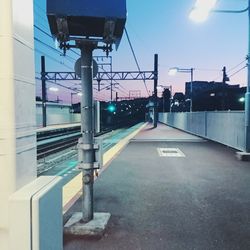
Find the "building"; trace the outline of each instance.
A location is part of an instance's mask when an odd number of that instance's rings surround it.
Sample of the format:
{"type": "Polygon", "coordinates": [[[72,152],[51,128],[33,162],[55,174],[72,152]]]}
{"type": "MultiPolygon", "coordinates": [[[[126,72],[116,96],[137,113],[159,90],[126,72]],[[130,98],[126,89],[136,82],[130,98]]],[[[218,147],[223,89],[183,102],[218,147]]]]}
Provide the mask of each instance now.
{"type": "MultiPolygon", "coordinates": [[[[194,81],[193,84],[192,89],[193,111],[199,111],[222,110],[244,110],[244,102],[241,98],[245,96],[244,95],[246,91],[246,87],[240,88],[240,85],[231,85],[221,82],[194,81]]],[[[185,95],[186,99],[191,99],[191,83],[187,81],[185,91],[185,95]]]]}

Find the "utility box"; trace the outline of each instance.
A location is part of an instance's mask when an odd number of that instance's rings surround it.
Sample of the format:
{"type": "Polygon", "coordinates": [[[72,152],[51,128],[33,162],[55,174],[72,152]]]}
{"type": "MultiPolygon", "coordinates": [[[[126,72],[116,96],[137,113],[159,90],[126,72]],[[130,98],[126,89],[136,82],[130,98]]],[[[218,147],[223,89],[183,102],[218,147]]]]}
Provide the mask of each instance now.
{"type": "Polygon", "coordinates": [[[9,211],[10,215],[9,222],[9,250],[63,250],[63,242],[62,197],[62,190],[61,177],[49,176],[41,176],[34,181],[28,184],[13,194],[11,196],[9,200],[9,211]]]}
{"type": "Polygon", "coordinates": [[[60,42],[64,42],[73,39],[74,41],[77,36],[80,39],[84,38],[89,39],[94,38],[110,44],[113,43],[119,44],[125,27],[127,13],[126,8],[126,0],[55,0],[47,0],[47,15],[52,35],[57,38],[60,42]]]}

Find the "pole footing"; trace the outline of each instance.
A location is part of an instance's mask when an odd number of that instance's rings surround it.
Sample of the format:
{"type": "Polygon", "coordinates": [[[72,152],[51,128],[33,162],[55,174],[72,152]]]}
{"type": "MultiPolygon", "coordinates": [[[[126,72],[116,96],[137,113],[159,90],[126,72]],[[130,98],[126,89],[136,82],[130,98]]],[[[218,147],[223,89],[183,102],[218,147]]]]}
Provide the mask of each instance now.
{"type": "Polygon", "coordinates": [[[250,161],[250,153],[244,152],[236,152],[236,156],[238,160],[243,161],[250,161]]]}
{"type": "Polygon", "coordinates": [[[72,215],[72,216],[67,222],[64,227],[64,234],[75,236],[84,237],[88,238],[89,237],[102,237],[104,233],[111,215],[110,213],[94,213],[94,217],[93,220],[92,220],[87,223],[85,223],[81,222],[82,217],[82,213],[81,212],[77,212],[72,215]]]}

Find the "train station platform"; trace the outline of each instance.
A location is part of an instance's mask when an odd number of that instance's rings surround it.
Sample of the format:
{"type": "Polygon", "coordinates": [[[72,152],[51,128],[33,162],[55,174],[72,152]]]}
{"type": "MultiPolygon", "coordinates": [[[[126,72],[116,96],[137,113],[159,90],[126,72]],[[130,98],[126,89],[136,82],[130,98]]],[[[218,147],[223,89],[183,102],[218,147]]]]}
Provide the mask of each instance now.
{"type": "Polygon", "coordinates": [[[36,129],[36,132],[39,133],[50,131],[54,131],[58,130],[67,129],[67,128],[69,129],[79,127],[82,125],[79,123],[69,123],[67,124],[61,124],[53,125],[49,125],[45,127],[40,127],[36,129]]]}
{"type": "MultiPolygon", "coordinates": [[[[80,239],[64,235],[64,250],[100,249],[105,250],[131,249],[156,250],[160,249],[181,250],[196,249],[200,250],[211,249],[225,250],[250,249],[250,215],[249,211],[250,203],[250,174],[249,163],[238,161],[235,156],[235,150],[213,142],[180,131],[159,123],[157,128],[153,129],[148,125],[141,130],[99,176],[95,182],[94,211],[99,212],[111,212],[111,218],[105,233],[101,239],[80,239]]],[[[74,212],[81,212],[81,200],[79,199],[68,211],[64,217],[65,222],[74,212]]]]}

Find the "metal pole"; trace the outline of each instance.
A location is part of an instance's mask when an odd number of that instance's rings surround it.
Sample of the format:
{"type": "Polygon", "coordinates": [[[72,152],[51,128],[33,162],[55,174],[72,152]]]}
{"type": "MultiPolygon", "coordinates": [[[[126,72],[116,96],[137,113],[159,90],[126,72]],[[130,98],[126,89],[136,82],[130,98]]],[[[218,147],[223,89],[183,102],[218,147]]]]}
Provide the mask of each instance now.
{"type": "Polygon", "coordinates": [[[165,93],[164,95],[165,90],[164,88],[163,95],[163,114],[165,111],[165,93]]]}
{"type": "Polygon", "coordinates": [[[98,92],[100,92],[100,82],[102,81],[98,80],[97,79],[98,85],[98,92]]]}
{"type": "Polygon", "coordinates": [[[113,95],[112,96],[113,89],[113,84],[111,79],[111,88],[110,86],[111,92],[111,101],[112,103],[113,95]]]}
{"type": "Polygon", "coordinates": [[[43,116],[42,121],[42,126],[45,127],[46,127],[47,123],[46,114],[46,100],[47,98],[46,87],[45,68],[45,57],[43,56],[41,56],[41,73],[42,89],[42,118],[43,116]]]}
{"type": "Polygon", "coordinates": [[[118,100],[118,92],[116,92],[116,103],[118,100]]]}
{"type": "MultiPolygon", "coordinates": [[[[112,94],[113,90],[113,82],[111,78],[111,102],[113,99],[113,92],[112,94]]],[[[111,73],[112,75],[112,57],[111,59],[111,63],[110,67],[111,73]]]]}
{"type": "Polygon", "coordinates": [[[245,96],[245,140],[246,140],[245,144],[245,148],[246,152],[250,153],[250,0],[248,0],[248,54],[247,59],[248,75],[247,90],[245,96]]]}
{"type": "Polygon", "coordinates": [[[93,179],[94,156],[94,151],[93,147],[94,141],[94,133],[93,120],[94,116],[93,109],[93,101],[92,78],[92,65],[94,44],[90,43],[81,43],[81,85],[82,89],[81,108],[82,141],[83,145],[82,152],[82,162],[83,166],[82,171],[82,186],[83,190],[82,209],[82,221],[86,223],[93,219],[93,185],[94,177],[93,179]]]}
{"type": "Polygon", "coordinates": [[[71,106],[73,106],[73,93],[71,91],[71,106]]]}
{"type": "Polygon", "coordinates": [[[194,111],[193,110],[193,69],[192,67],[190,71],[191,73],[191,83],[190,98],[190,112],[194,111]]]}
{"type": "Polygon", "coordinates": [[[158,107],[157,108],[158,104],[157,92],[158,78],[158,54],[155,54],[154,57],[154,128],[156,128],[157,127],[158,113],[157,111],[158,107]]]}

